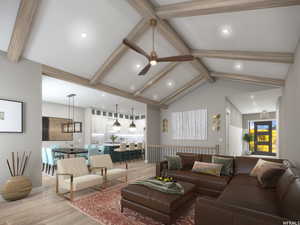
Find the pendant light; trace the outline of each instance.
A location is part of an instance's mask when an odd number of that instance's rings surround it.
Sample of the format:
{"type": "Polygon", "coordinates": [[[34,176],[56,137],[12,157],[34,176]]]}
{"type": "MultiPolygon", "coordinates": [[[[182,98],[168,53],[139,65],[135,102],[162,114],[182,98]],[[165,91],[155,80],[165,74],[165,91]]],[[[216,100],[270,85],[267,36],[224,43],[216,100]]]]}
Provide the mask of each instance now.
{"type": "Polygon", "coordinates": [[[77,94],[71,94],[67,96],[68,100],[68,122],[62,124],[62,132],[65,133],[82,133],[82,122],[76,122],[75,119],[75,113],[74,99],[76,95],[77,94]]]}
{"type": "Polygon", "coordinates": [[[118,120],[118,104],[116,104],[116,120],[113,125],[113,130],[116,131],[120,131],[121,129],[121,125],[118,120]]]}
{"type": "Polygon", "coordinates": [[[129,131],[131,132],[135,132],[136,130],[136,126],[134,122],[134,108],[132,108],[132,121],[129,127],[129,131]]]}

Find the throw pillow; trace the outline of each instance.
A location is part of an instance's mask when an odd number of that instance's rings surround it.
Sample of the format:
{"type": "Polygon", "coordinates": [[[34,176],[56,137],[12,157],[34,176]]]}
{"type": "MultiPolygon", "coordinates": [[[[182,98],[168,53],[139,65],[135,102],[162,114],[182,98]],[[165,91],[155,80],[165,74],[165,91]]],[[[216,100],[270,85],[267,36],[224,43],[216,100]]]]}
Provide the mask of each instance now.
{"type": "Polygon", "coordinates": [[[222,157],[218,156],[213,156],[212,159],[212,163],[221,164],[223,165],[221,171],[221,175],[226,176],[231,176],[233,173],[233,159],[231,158],[222,157]]]}
{"type": "Polygon", "coordinates": [[[168,170],[178,170],[182,168],[182,164],[181,159],[179,156],[166,156],[166,160],[168,161],[168,170]]]}
{"type": "Polygon", "coordinates": [[[221,170],[223,165],[222,164],[208,163],[197,161],[196,160],[192,169],[193,172],[208,174],[216,176],[220,176],[221,170]]]}
{"type": "Polygon", "coordinates": [[[260,167],[264,164],[268,164],[284,168],[285,167],[282,163],[278,163],[264,160],[263,159],[259,159],[256,164],[254,168],[251,170],[250,175],[251,176],[257,176],[258,172],[259,174],[260,167]]]}
{"type": "Polygon", "coordinates": [[[280,167],[275,165],[269,164],[264,163],[260,168],[257,175],[257,179],[260,184],[263,188],[275,188],[278,182],[280,177],[282,176],[286,169],[287,168],[280,167]]]}

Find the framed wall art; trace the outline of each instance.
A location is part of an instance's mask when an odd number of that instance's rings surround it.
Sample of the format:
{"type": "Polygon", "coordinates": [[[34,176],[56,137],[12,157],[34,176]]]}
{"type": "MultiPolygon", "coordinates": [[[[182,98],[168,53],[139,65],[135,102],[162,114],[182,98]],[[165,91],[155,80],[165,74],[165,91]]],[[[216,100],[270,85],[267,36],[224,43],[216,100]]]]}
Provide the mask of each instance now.
{"type": "Polygon", "coordinates": [[[23,133],[23,102],[10,100],[0,99],[0,133],[23,133]]]}

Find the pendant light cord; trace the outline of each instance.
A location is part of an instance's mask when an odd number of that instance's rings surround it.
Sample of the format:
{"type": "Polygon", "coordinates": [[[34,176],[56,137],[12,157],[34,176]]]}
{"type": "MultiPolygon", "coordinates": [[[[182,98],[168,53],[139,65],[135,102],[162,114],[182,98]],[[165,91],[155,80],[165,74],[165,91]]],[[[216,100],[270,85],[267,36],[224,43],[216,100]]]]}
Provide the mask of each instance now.
{"type": "Polygon", "coordinates": [[[134,108],[132,108],[132,121],[134,121],[134,108]]]}

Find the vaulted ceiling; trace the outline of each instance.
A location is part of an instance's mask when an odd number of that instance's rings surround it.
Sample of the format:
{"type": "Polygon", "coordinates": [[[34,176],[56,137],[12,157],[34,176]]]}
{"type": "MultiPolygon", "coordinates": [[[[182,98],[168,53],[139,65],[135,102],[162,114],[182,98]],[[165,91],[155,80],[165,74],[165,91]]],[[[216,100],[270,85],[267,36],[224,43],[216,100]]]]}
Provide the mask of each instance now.
{"type": "Polygon", "coordinates": [[[203,1],[195,0],[186,2],[181,0],[129,0],[125,1],[115,0],[91,0],[87,1],[71,0],[0,0],[0,49],[8,52],[8,57],[13,61],[18,61],[20,55],[26,58],[44,64],[43,71],[45,75],[97,89],[145,103],[164,107],[190,88],[199,85],[204,82],[212,82],[216,79],[228,79],[274,86],[282,86],[290,65],[293,61],[293,54],[300,36],[300,0],[277,0],[275,5],[269,0],[230,0],[203,1]],[[192,54],[198,58],[191,63],[161,63],[151,69],[147,76],[136,76],[147,62],[144,57],[137,54],[122,44],[122,40],[126,37],[133,41],[149,53],[151,49],[151,31],[149,27],[149,18],[157,18],[159,35],[156,39],[156,49],[160,57],[183,54],[192,54]]]}

